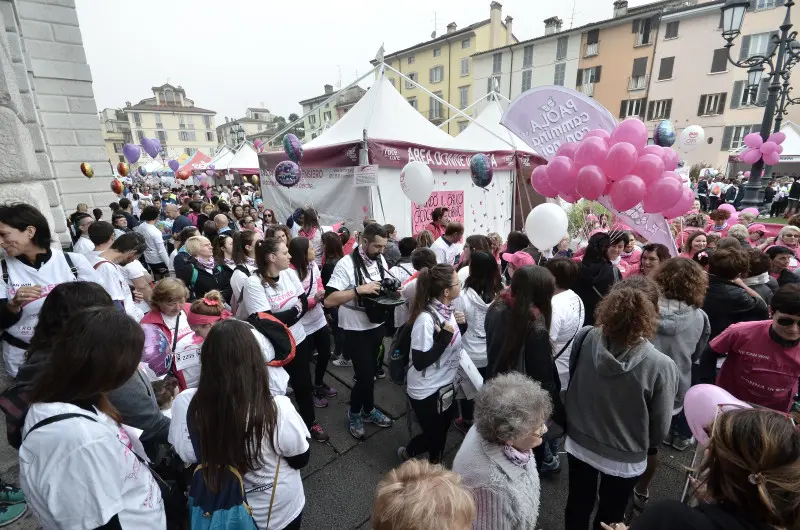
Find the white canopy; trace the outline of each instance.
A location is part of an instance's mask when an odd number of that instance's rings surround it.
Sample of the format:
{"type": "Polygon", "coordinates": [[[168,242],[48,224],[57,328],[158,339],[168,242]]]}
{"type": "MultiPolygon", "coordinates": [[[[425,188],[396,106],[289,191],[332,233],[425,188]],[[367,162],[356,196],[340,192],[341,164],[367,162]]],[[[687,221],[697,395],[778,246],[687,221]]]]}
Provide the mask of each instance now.
{"type": "Polygon", "coordinates": [[[536,154],[538,154],[522,140],[499,122],[504,112],[498,100],[488,101],[485,107],[463,132],[456,136],[456,143],[459,148],[469,150],[481,151],[516,150],[536,154]]]}
{"type": "Polygon", "coordinates": [[[405,141],[438,148],[455,148],[454,138],[438,128],[411,106],[383,74],[344,116],[318,137],[305,144],[306,149],[364,141],[364,131],[370,139],[405,141]]]}
{"type": "MultiPolygon", "coordinates": [[[[259,164],[257,150],[248,142],[244,142],[239,148],[227,164],[227,169],[232,171],[235,170],[242,172],[253,172],[258,173],[259,164]]],[[[215,162],[215,170],[220,169],[218,165],[215,162]]]]}
{"type": "Polygon", "coordinates": [[[800,127],[792,121],[786,121],[780,130],[786,135],[786,138],[782,144],[783,150],[781,157],[782,161],[784,161],[784,157],[792,157],[792,161],[796,161],[800,160],[800,127]]]}

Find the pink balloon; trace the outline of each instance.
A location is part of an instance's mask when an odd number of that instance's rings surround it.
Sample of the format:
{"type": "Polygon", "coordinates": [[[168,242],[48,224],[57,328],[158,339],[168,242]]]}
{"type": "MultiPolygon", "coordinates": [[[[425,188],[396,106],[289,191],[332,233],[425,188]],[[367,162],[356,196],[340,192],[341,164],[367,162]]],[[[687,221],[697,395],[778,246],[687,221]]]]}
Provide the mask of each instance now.
{"type": "Polygon", "coordinates": [[[664,171],[665,167],[664,161],[661,157],[651,154],[644,154],[639,157],[631,172],[631,174],[639,176],[648,186],[660,178],[664,171]]]}
{"type": "Polygon", "coordinates": [[[670,171],[665,171],[662,175],[661,179],[666,178],[670,178],[675,180],[681,184],[682,186],[683,182],[683,181],[682,177],[678,174],[674,172],[670,171]]]}
{"type": "Polygon", "coordinates": [[[559,197],[569,203],[573,204],[577,202],[581,198],[576,194],[559,194],[559,197]]]}
{"type": "Polygon", "coordinates": [[[681,183],[673,178],[662,178],[649,185],[648,190],[643,202],[643,208],[646,213],[658,213],[669,209],[675,206],[677,202],[681,197],[684,188],[681,183]]]}
{"type": "Polygon", "coordinates": [[[766,154],[770,153],[777,152],[778,148],[778,144],[773,142],[768,141],[764,143],[763,143],[761,147],[760,146],[760,151],[762,154],[766,154]]]}
{"type": "MultiPolygon", "coordinates": [[[[751,174],[751,171],[745,171],[743,174],[744,177],[749,178],[751,174]]],[[[755,214],[758,215],[758,213],[755,214]]]]}
{"type": "Polygon", "coordinates": [[[785,141],[786,137],[785,133],[779,131],[774,133],[768,137],[768,142],[773,142],[777,144],[781,144],[785,141]]]}
{"type": "Polygon", "coordinates": [[[683,193],[676,203],[673,207],[663,211],[662,214],[666,219],[671,219],[676,218],[688,212],[692,208],[694,201],[694,193],[690,188],[683,187],[683,193]]]}
{"type": "Polygon", "coordinates": [[[744,138],[744,144],[748,147],[756,149],[760,148],[763,143],[763,139],[759,133],[748,133],[744,138]]]}
{"type": "Polygon", "coordinates": [[[751,148],[747,149],[739,154],[739,157],[741,161],[747,164],[753,164],[757,162],[761,158],[762,154],[758,149],[751,148]]]}
{"type": "Polygon", "coordinates": [[[647,145],[641,150],[641,154],[653,154],[662,158],[663,158],[664,154],[664,148],[660,146],[656,145],[647,145]]]}
{"type": "Polygon", "coordinates": [[[531,180],[531,184],[538,193],[549,198],[555,198],[559,193],[550,186],[547,168],[547,166],[541,165],[536,167],[532,173],[531,180]]]}
{"type": "Polygon", "coordinates": [[[662,158],[664,161],[666,171],[672,171],[677,168],[680,158],[677,152],[671,147],[666,147],[668,148],[663,148],[664,154],[663,152],[662,158]]]}
{"type": "Polygon", "coordinates": [[[780,161],[780,154],[777,152],[770,152],[772,153],[767,153],[763,155],[764,163],[771,166],[778,164],[780,161]]]}
{"type": "Polygon", "coordinates": [[[606,130],[602,129],[594,129],[585,134],[584,138],[592,137],[596,137],[600,138],[604,140],[608,143],[610,139],[610,134],[606,130]]]}
{"type": "Polygon", "coordinates": [[[632,144],[625,142],[621,142],[614,145],[609,149],[604,162],[601,166],[609,180],[616,180],[628,174],[630,174],[638,159],[638,154],[637,150],[632,144]]]}
{"type": "Polygon", "coordinates": [[[600,165],[604,163],[608,150],[607,142],[600,137],[591,137],[585,138],[579,143],[574,155],[574,160],[577,166],[581,167],[589,165],[600,165]]]}
{"type": "Polygon", "coordinates": [[[703,446],[707,446],[709,442],[709,436],[706,429],[711,427],[720,410],[720,406],[728,406],[722,408],[723,413],[741,408],[752,408],[749,404],[739,400],[720,387],[710,384],[699,384],[689,389],[684,399],[685,413],[690,429],[698,443],[703,446]]]}
{"type": "Polygon", "coordinates": [[[784,149],[783,145],[779,144],[778,144],[777,148],[777,152],[780,154],[782,154],[784,149]]]}
{"type": "Polygon", "coordinates": [[[646,145],[648,137],[648,131],[646,125],[641,121],[635,118],[631,118],[625,120],[617,125],[611,136],[610,141],[611,145],[622,142],[626,142],[631,144],[638,149],[642,149],[646,145]]]}
{"type": "Polygon", "coordinates": [[[556,153],[556,156],[565,156],[569,158],[574,158],[575,149],[576,151],[578,145],[576,142],[566,142],[560,146],[556,153]]]}
{"type": "Polygon", "coordinates": [[[552,188],[560,193],[574,193],[577,176],[577,169],[572,160],[564,156],[558,156],[549,162],[547,167],[547,171],[549,182],[552,188]]]}
{"type": "Polygon", "coordinates": [[[607,184],[606,177],[602,169],[597,166],[592,165],[585,166],[578,171],[576,189],[577,193],[587,200],[597,200],[604,192],[607,184]]]}
{"type": "Polygon", "coordinates": [[[758,208],[752,207],[748,208],[743,209],[741,213],[746,213],[751,214],[755,216],[759,216],[759,212],[758,208]]]}
{"type": "Polygon", "coordinates": [[[721,205],[716,209],[720,210],[727,211],[733,214],[736,212],[735,207],[730,204],[726,203],[721,205]]]}
{"type": "Polygon", "coordinates": [[[612,205],[619,211],[625,211],[630,209],[637,205],[644,198],[646,191],[645,183],[638,177],[634,175],[628,175],[614,183],[612,187],[610,197],[612,205]]]}

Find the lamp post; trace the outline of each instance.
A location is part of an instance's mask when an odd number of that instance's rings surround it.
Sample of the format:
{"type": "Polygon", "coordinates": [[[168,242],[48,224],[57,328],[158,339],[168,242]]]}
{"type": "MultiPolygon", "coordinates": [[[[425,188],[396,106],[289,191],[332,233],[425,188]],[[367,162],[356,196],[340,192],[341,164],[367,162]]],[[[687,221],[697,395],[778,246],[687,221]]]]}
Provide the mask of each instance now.
{"type": "MultiPolygon", "coordinates": [[[[748,86],[746,90],[755,98],[765,70],[768,74],[769,88],[760,133],[765,142],[773,131],[773,117],[776,117],[775,124],[779,127],[787,107],[793,100],[788,96],[791,89],[789,85],[790,70],[800,59],[800,44],[796,41],[797,31],[791,32],[792,24],[790,18],[791,7],[796,3],[792,0],[785,1],[786,14],[777,35],[773,36],[764,55],[754,55],[738,61],[732,59],[731,52],[735,40],[740,34],[746,10],[751,4],[750,0],[727,0],[722,7],[723,27],[722,35],[726,42],[727,53],[729,62],[739,68],[746,68],[748,72],[748,86]]],[[[763,159],[752,165],[751,174],[745,187],[745,196],[742,202],[745,207],[758,207],[761,202],[760,196],[764,164],[763,159]]]]}

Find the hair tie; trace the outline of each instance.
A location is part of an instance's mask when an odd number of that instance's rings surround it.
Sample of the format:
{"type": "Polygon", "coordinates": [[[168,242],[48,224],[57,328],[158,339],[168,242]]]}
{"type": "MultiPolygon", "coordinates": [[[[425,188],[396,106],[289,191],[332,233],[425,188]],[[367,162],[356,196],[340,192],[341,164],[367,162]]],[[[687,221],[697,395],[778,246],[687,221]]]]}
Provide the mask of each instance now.
{"type": "Polygon", "coordinates": [[[203,299],[202,299],[205,304],[209,306],[218,306],[219,304],[219,302],[218,301],[209,299],[204,297],[203,299]]]}
{"type": "Polygon", "coordinates": [[[753,473],[748,476],[748,481],[752,484],[757,486],[759,485],[763,485],[765,481],[764,476],[760,473],[753,473]]]}

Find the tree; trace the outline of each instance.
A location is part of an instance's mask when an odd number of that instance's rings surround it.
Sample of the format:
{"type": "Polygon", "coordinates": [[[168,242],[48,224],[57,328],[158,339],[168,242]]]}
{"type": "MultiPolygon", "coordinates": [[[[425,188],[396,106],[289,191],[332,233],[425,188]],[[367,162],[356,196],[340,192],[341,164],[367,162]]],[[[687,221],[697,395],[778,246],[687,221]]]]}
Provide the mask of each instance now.
{"type": "Polygon", "coordinates": [[[299,119],[299,115],[295,113],[291,113],[288,117],[288,122],[293,122],[298,120],[299,119]]]}

